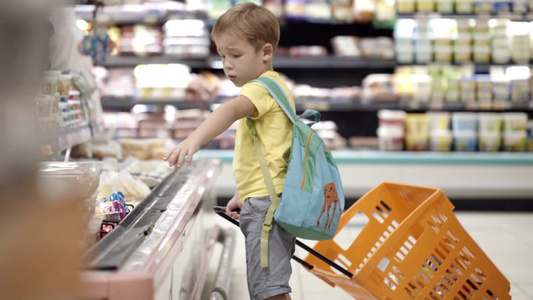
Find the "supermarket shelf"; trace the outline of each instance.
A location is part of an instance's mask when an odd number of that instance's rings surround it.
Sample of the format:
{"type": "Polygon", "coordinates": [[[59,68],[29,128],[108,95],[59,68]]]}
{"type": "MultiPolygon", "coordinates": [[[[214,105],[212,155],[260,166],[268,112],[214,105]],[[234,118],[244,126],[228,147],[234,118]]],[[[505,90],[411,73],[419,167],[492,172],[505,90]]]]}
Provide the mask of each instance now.
{"type": "Polygon", "coordinates": [[[446,13],[434,12],[418,12],[416,13],[400,13],[396,16],[401,19],[410,19],[425,18],[429,19],[434,18],[441,18],[464,19],[475,19],[480,17],[497,18],[504,18],[509,19],[515,21],[529,21],[533,20],[533,13],[520,13],[506,12],[494,13],[472,14],[446,13]]]}
{"type": "MultiPolygon", "coordinates": [[[[507,152],[490,153],[480,152],[416,152],[406,151],[396,152],[374,151],[338,150],[333,150],[332,154],[338,164],[423,164],[432,165],[436,164],[441,165],[504,165],[527,166],[533,166],[533,153],[515,152],[517,153],[507,152]]],[[[225,163],[229,163],[233,161],[233,150],[201,150],[195,155],[199,158],[219,158],[225,163]]]]}
{"type": "MultiPolygon", "coordinates": [[[[404,101],[376,101],[362,100],[340,99],[327,100],[315,99],[296,99],[296,111],[303,111],[306,109],[314,109],[320,111],[377,111],[383,109],[390,109],[410,111],[425,111],[429,110],[442,111],[527,111],[525,112],[533,111],[533,101],[520,103],[504,102],[496,102],[488,105],[476,102],[471,103],[457,102],[446,102],[430,101],[426,102],[404,101]]],[[[172,105],[180,109],[196,108],[210,106],[207,104],[200,105],[200,102],[174,99],[144,99],[109,97],[102,97],[101,101],[104,109],[121,110],[129,110],[137,104],[162,106],[167,105],[172,105]]],[[[211,103],[217,103],[221,101],[214,101],[211,103]]]]}
{"type": "Polygon", "coordinates": [[[187,58],[174,56],[162,55],[160,56],[149,56],[145,57],[133,56],[109,56],[104,63],[101,64],[102,66],[111,68],[124,67],[134,67],[140,64],[183,64],[187,65],[192,68],[205,68],[205,58],[201,57],[197,58],[187,58]]]}
{"type": "MultiPolygon", "coordinates": [[[[392,69],[396,66],[395,60],[389,59],[373,59],[361,58],[339,57],[328,55],[330,56],[318,57],[302,57],[280,56],[276,56],[273,61],[273,65],[275,69],[283,69],[287,68],[296,69],[354,69],[369,68],[392,69]]],[[[211,56],[208,62],[208,66],[215,69],[222,69],[222,62],[219,56],[211,56]]]]}
{"type": "MultiPolygon", "coordinates": [[[[281,69],[289,68],[308,69],[322,69],[326,68],[339,69],[359,69],[364,68],[393,69],[396,65],[395,60],[375,59],[350,58],[330,56],[324,57],[296,57],[280,56],[273,59],[274,68],[281,69]]],[[[163,64],[178,63],[185,64],[193,68],[222,69],[222,62],[219,56],[212,56],[208,58],[199,57],[195,58],[191,58],[163,55],[159,56],[149,56],[145,57],[133,56],[111,56],[107,58],[105,62],[100,65],[111,68],[122,67],[133,67],[140,64],[163,64]]]]}
{"type": "Polygon", "coordinates": [[[200,107],[199,102],[192,102],[184,100],[173,99],[151,98],[132,98],[128,97],[124,98],[114,97],[102,97],[101,100],[102,106],[104,109],[119,110],[130,110],[136,105],[150,105],[161,106],[170,105],[174,106],[179,109],[185,109],[196,108],[200,107]]]}
{"type": "MultiPolygon", "coordinates": [[[[104,12],[99,12],[97,16],[98,23],[99,22],[110,25],[132,25],[137,24],[156,25],[156,24],[160,25],[164,24],[167,20],[174,19],[195,18],[204,20],[208,17],[205,12],[197,11],[168,11],[164,10],[138,11],[126,11],[128,12],[120,11],[106,12],[104,7],[104,12]]],[[[94,6],[90,5],[83,6],[77,6],[75,12],[76,17],[88,21],[92,21],[94,6]]]]}
{"type": "Polygon", "coordinates": [[[504,67],[521,66],[525,66],[529,67],[533,66],[532,64],[526,63],[514,63],[512,62],[504,64],[490,63],[485,63],[465,62],[457,63],[432,61],[428,63],[397,63],[398,67],[404,66],[408,67],[409,66],[427,66],[431,65],[444,66],[450,66],[448,65],[457,66],[470,66],[470,65],[474,67],[475,73],[488,73],[492,67],[504,67]]]}

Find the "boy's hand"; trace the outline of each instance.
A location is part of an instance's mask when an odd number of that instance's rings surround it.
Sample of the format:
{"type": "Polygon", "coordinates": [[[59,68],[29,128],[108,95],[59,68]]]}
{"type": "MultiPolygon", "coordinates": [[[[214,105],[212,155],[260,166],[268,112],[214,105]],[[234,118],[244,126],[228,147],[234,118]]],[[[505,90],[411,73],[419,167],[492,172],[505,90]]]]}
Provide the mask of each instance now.
{"type": "Polygon", "coordinates": [[[193,156],[199,149],[201,145],[188,138],[179,144],[165,155],[163,159],[164,160],[169,162],[169,166],[172,167],[175,165],[180,168],[185,158],[187,158],[186,162],[188,166],[192,163],[193,156]]]}
{"type": "Polygon", "coordinates": [[[227,203],[226,208],[226,214],[231,217],[235,219],[239,219],[240,214],[240,210],[242,207],[242,203],[238,197],[236,196],[235,196],[227,203]]]}

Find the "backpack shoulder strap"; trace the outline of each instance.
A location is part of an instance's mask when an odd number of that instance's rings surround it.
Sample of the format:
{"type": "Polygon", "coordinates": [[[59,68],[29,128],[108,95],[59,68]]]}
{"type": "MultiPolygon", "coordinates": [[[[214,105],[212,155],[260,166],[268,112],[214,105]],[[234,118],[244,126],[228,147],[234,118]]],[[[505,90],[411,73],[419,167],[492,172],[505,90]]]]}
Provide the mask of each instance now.
{"type": "Polygon", "coordinates": [[[277,81],[269,77],[263,76],[252,81],[258,82],[264,85],[265,87],[276,101],[285,113],[288,116],[292,123],[295,123],[298,119],[296,114],[292,107],[292,106],[287,96],[277,81]]]}

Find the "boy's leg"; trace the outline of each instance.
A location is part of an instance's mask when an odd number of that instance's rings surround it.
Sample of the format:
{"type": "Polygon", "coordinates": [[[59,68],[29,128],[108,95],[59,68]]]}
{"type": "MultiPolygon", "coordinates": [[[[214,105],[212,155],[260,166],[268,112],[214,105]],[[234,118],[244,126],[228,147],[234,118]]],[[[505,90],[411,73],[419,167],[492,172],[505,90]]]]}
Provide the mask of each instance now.
{"type": "Polygon", "coordinates": [[[283,295],[279,295],[268,298],[265,300],[291,300],[291,298],[289,294],[281,294],[283,295]]]}
{"type": "Polygon", "coordinates": [[[279,295],[265,299],[268,300],[291,300],[291,296],[288,295],[290,294],[282,294],[284,295],[279,295]]]}
{"type": "Polygon", "coordinates": [[[248,198],[243,205],[239,219],[241,230],[245,236],[246,252],[247,276],[249,290],[251,299],[259,300],[270,299],[275,296],[284,297],[271,299],[286,299],[291,290],[289,284],[289,280],[292,272],[290,260],[294,252],[295,242],[295,238],[275,222],[269,235],[269,266],[265,268],[261,267],[260,260],[260,253],[262,225],[266,214],[271,203],[269,196],[264,197],[248,198]]]}

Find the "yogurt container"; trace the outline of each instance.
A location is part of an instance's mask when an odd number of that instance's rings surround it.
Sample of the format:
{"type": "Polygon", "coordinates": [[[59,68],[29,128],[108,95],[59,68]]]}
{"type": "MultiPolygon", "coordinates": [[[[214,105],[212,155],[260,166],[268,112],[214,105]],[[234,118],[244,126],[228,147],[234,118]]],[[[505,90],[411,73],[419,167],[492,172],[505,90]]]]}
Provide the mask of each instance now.
{"type": "Polygon", "coordinates": [[[402,151],[404,143],[404,133],[402,128],[394,126],[382,126],[377,128],[377,132],[379,147],[380,150],[385,151],[402,151]]]}
{"type": "Polygon", "coordinates": [[[513,113],[503,113],[502,115],[503,119],[504,131],[507,132],[525,132],[525,131],[527,127],[528,117],[527,113],[515,112],[513,113]]]}
{"type": "Polygon", "coordinates": [[[486,152],[497,152],[500,150],[502,141],[501,134],[498,132],[483,132],[485,133],[480,133],[479,138],[479,151],[486,152]]]}
{"type": "Polygon", "coordinates": [[[480,136],[482,133],[487,134],[494,134],[498,133],[498,135],[501,131],[502,123],[502,118],[501,114],[497,113],[479,113],[478,116],[479,124],[479,128],[480,136]]]}
{"type": "Polygon", "coordinates": [[[456,131],[457,132],[472,132],[476,133],[477,127],[478,118],[476,113],[462,112],[455,112],[453,113],[452,114],[452,128],[455,136],[456,131]]]}
{"type": "Polygon", "coordinates": [[[477,145],[477,136],[475,131],[455,131],[453,132],[454,150],[457,151],[465,151],[467,152],[476,151],[477,145]]]}
{"type": "Polygon", "coordinates": [[[404,111],[396,110],[379,110],[378,113],[378,118],[380,127],[401,127],[403,132],[403,130],[405,123],[406,114],[404,111]]]}
{"type": "Polygon", "coordinates": [[[447,130],[438,130],[430,133],[429,144],[429,150],[434,151],[449,152],[451,149],[453,139],[451,131],[447,130]]]}
{"type": "Polygon", "coordinates": [[[427,113],[426,113],[428,121],[428,128],[429,132],[442,131],[448,131],[450,126],[450,122],[451,116],[449,112],[429,112],[427,113]]]}
{"type": "Polygon", "coordinates": [[[505,132],[504,135],[504,140],[503,147],[504,151],[518,152],[522,152],[526,150],[526,142],[527,132],[525,131],[522,131],[518,132],[505,132]]]}

